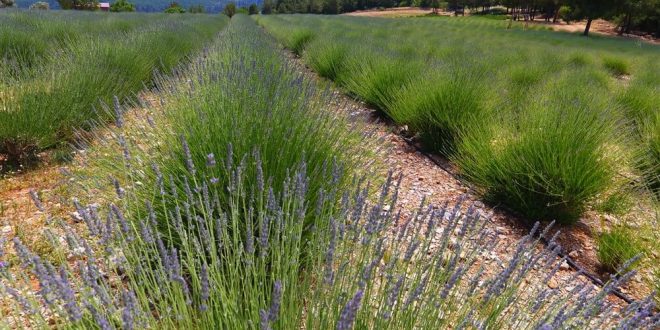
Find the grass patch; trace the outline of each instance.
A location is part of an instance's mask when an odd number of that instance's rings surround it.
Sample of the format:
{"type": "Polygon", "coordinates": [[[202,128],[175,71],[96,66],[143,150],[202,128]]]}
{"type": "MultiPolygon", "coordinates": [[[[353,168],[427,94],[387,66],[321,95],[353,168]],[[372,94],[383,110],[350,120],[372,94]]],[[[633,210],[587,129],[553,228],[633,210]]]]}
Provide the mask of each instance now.
{"type": "Polygon", "coordinates": [[[429,78],[409,81],[393,99],[392,104],[387,106],[387,114],[398,123],[409,126],[413,133],[418,134],[426,147],[447,154],[453,153],[456,140],[464,129],[475,123],[479,117],[485,115],[485,109],[480,100],[482,96],[477,83],[479,78],[467,76],[461,77],[455,77],[436,74],[431,74],[429,78]]]}
{"type": "Polygon", "coordinates": [[[321,76],[328,79],[333,80],[337,79],[345,68],[345,61],[348,51],[347,47],[334,43],[321,42],[323,43],[321,45],[310,47],[305,54],[305,61],[309,64],[311,68],[321,76]]]}
{"type": "Polygon", "coordinates": [[[628,63],[624,60],[619,58],[611,57],[603,58],[603,66],[614,75],[617,76],[629,75],[631,71],[628,63]]]}
{"type": "MultiPolygon", "coordinates": [[[[642,248],[636,240],[634,234],[628,229],[621,227],[615,227],[609,231],[600,234],[597,238],[597,253],[598,259],[602,267],[607,271],[611,273],[615,272],[627,262],[643,252],[642,248]]],[[[631,264],[627,266],[631,269],[636,265],[631,264]]]]}
{"type": "Polygon", "coordinates": [[[307,45],[313,40],[315,36],[313,32],[309,30],[295,30],[292,35],[290,40],[288,46],[297,56],[302,56],[304,50],[307,45]]]}

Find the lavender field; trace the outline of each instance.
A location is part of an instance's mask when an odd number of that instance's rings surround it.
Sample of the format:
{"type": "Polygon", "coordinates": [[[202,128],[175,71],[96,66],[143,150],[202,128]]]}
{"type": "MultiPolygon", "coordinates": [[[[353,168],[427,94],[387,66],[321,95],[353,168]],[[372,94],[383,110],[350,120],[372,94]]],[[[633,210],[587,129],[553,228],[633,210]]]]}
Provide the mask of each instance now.
{"type": "Polygon", "coordinates": [[[649,215],[657,211],[651,119],[655,106],[654,49],[626,49],[633,60],[621,60],[617,48],[631,45],[603,39],[582,47],[570,36],[548,31],[506,31],[488,19],[457,19],[446,23],[427,19],[385,19],[289,15],[255,16],[124,14],[6,11],[0,19],[0,97],[0,329],[640,329],[660,327],[654,289],[657,242],[649,215]],[[469,46],[478,44],[469,27],[477,27],[494,38],[516,40],[519,48],[543,47],[526,39],[525,33],[547,33],[573,52],[533,62],[531,71],[513,62],[511,53],[469,46]],[[429,26],[445,31],[446,44],[402,41],[429,26]],[[636,227],[640,241],[614,235],[629,217],[645,221],[636,227]],[[561,68],[548,83],[536,78],[547,63],[561,68]],[[605,216],[622,220],[596,229],[591,219],[605,216]],[[594,236],[577,242],[569,241],[586,225],[594,236]],[[573,247],[563,248],[564,243],[595,245],[591,252],[573,247]],[[530,90],[554,93],[530,102],[530,90]],[[587,86],[570,94],[571,77],[587,86]],[[608,95],[620,83],[627,86],[620,94],[608,95]],[[623,62],[626,77],[612,73],[623,62]]]}

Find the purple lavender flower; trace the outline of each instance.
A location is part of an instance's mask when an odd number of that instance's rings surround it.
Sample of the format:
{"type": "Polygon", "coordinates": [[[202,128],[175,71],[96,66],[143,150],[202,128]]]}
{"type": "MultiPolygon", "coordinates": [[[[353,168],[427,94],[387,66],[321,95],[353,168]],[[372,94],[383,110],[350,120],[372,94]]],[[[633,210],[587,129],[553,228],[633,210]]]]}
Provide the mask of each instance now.
{"type": "Polygon", "coordinates": [[[165,195],[165,188],[163,175],[158,165],[154,162],[150,165],[152,169],[156,175],[156,184],[159,190],[160,195],[163,196],[165,195]]]}
{"type": "Polygon", "coordinates": [[[256,177],[258,192],[263,192],[264,190],[264,176],[263,172],[262,163],[259,152],[255,150],[254,155],[256,163],[256,177]]]}
{"type": "Polygon", "coordinates": [[[145,221],[140,220],[139,222],[141,238],[145,243],[150,244],[154,243],[154,237],[151,230],[149,223],[145,221]]]}
{"type": "Polygon", "coordinates": [[[216,166],[216,162],[215,158],[214,153],[209,153],[206,157],[206,166],[210,168],[214,167],[216,166]]]}
{"type": "Polygon", "coordinates": [[[452,275],[447,282],[443,288],[443,289],[440,295],[441,298],[444,299],[447,297],[450,291],[453,287],[457,281],[460,276],[462,275],[463,271],[463,266],[460,266],[452,275]]]}
{"type": "Polygon", "coordinates": [[[130,237],[130,227],[128,223],[124,217],[122,212],[121,211],[116,205],[112,204],[110,206],[112,211],[115,215],[119,222],[122,232],[130,237]]]}
{"type": "Polygon", "coordinates": [[[245,250],[248,255],[253,255],[254,253],[254,236],[252,226],[252,218],[253,210],[251,205],[250,208],[248,212],[248,217],[246,223],[245,250]]]}
{"type": "Polygon", "coordinates": [[[188,144],[187,141],[183,135],[180,137],[183,150],[186,164],[186,166],[190,174],[194,176],[196,172],[190,149],[188,144]]]}
{"type": "Polygon", "coordinates": [[[416,285],[414,290],[410,292],[405,302],[404,301],[403,309],[407,309],[411,304],[418,300],[421,295],[426,287],[430,274],[428,271],[428,267],[422,272],[426,273],[420,282],[416,285]]]}
{"type": "Polygon", "coordinates": [[[201,293],[201,300],[202,304],[200,305],[200,309],[202,312],[206,311],[208,307],[206,304],[210,296],[210,292],[209,277],[207,265],[203,262],[200,273],[201,293]]]}
{"type": "Polygon", "coordinates": [[[415,239],[408,247],[404,255],[404,261],[406,262],[410,261],[415,251],[419,246],[421,244],[419,240],[415,239]]]}
{"type": "Polygon", "coordinates": [[[228,173],[231,173],[232,169],[233,159],[233,147],[231,143],[229,143],[227,147],[227,154],[225,162],[225,166],[228,173]]]}
{"type": "Polygon", "coordinates": [[[134,329],[135,323],[135,317],[139,314],[138,310],[137,299],[132,291],[125,290],[122,294],[122,298],[124,305],[121,315],[122,319],[122,325],[123,329],[128,330],[134,329]]]}
{"type": "Polygon", "coordinates": [[[262,259],[266,256],[268,249],[268,244],[270,232],[270,216],[266,215],[265,215],[261,221],[261,226],[259,234],[260,256],[262,259]]]}
{"type": "Polygon", "coordinates": [[[104,316],[100,314],[96,308],[90,304],[87,304],[87,308],[90,312],[95,321],[97,326],[102,330],[109,330],[113,329],[109,322],[104,316]]]}
{"type": "Polygon", "coordinates": [[[326,267],[324,280],[326,284],[332,284],[334,277],[333,265],[334,261],[334,255],[336,247],[337,235],[337,226],[336,222],[332,216],[330,219],[330,240],[328,250],[326,251],[325,266],[326,267]]]}
{"type": "Polygon", "coordinates": [[[130,152],[126,141],[124,136],[120,135],[118,138],[118,141],[123,152],[123,156],[127,167],[130,167],[130,163],[131,159],[130,152]]]}
{"type": "Polygon", "coordinates": [[[282,297],[282,284],[280,280],[276,280],[274,284],[271,299],[271,303],[268,314],[268,319],[271,323],[277,320],[280,310],[281,301],[282,297]]]}
{"type": "Polygon", "coordinates": [[[116,178],[112,177],[111,178],[112,182],[114,186],[116,195],[121,199],[124,197],[125,191],[120,185],[119,181],[116,178]]]}
{"type": "Polygon", "coordinates": [[[388,294],[386,306],[387,310],[383,314],[383,319],[388,319],[392,316],[391,310],[395,305],[402,288],[403,283],[404,279],[404,276],[398,274],[397,280],[392,286],[388,294]]]}
{"type": "Polygon", "coordinates": [[[197,223],[199,231],[199,236],[201,239],[204,249],[207,253],[211,253],[212,245],[212,241],[211,236],[205,222],[204,218],[200,217],[201,216],[196,216],[197,223]]]}
{"type": "Polygon", "coordinates": [[[272,328],[270,325],[270,323],[267,310],[262,309],[261,308],[259,312],[260,320],[260,329],[263,330],[272,330],[272,328]]]}
{"type": "Polygon", "coordinates": [[[10,287],[6,286],[5,286],[0,283],[0,286],[15,300],[19,303],[25,312],[31,315],[36,314],[37,312],[28,300],[24,297],[16,290],[10,287]]]}
{"type": "Polygon", "coordinates": [[[29,193],[32,200],[35,205],[39,211],[44,212],[45,212],[45,209],[40,200],[38,195],[35,190],[31,189],[30,189],[29,193]]]}
{"type": "Polygon", "coordinates": [[[118,128],[122,128],[124,123],[123,118],[121,106],[119,99],[117,96],[113,96],[113,101],[115,116],[115,123],[118,128]]]}
{"type": "Polygon", "coordinates": [[[59,276],[53,276],[53,278],[57,287],[60,298],[64,303],[64,307],[68,314],[70,319],[75,322],[82,319],[82,313],[77,303],[74,290],[72,288],[68,280],[67,274],[64,267],[62,267],[59,276]]]}
{"type": "Polygon", "coordinates": [[[22,243],[18,237],[14,237],[13,240],[14,245],[14,249],[19,258],[22,262],[24,267],[27,267],[32,264],[32,254],[26,246],[22,243]]]}
{"type": "Polygon", "coordinates": [[[364,293],[362,289],[359,289],[355,294],[347,303],[342,310],[336,328],[338,330],[347,330],[352,328],[355,319],[358,311],[361,305],[361,301],[363,297],[364,293]]]}

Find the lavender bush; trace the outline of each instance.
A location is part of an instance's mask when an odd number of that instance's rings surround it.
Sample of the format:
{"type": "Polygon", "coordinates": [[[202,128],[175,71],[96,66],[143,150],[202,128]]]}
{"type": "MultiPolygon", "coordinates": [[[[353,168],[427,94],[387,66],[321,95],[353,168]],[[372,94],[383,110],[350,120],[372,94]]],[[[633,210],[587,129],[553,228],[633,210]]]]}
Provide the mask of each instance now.
{"type": "Polygon", "coordinates": [[[623,308],[615,314],[606,294],[635,274],[622,273],[602,289],[578,281],[578,274],[568,280],[572,290],[550,289],[546,284],[560,267],[553,238],[549,249],[537,249],[538,226],[520,241],[511,258],[501,265],[488,263],[486,257],[497,243],[497,234],[489,229],[489,219],[472,205],[422,206],[406,220],[395,207],[398,192],[396,180],[390,176],[375,199],[365,181],[357,182],[354,191],[342,193],[341,204],[327,204],[329,197],[309,206],[302,193],[310,186],[302,163],[283,184],[283,193],[276,195],[269,184],[263,190],[246,188],[247,177],[240,164],[233,164],[231,203],[233,209],[223,209],[214,197],[224,187],[190,174],[188,180],[195,183],[188,195],[175,187],[163,197],[178,205],[167,211],[168,232],[178,232],[179,244],[167,243],[168,234],[157,230],[156,213],[137,215],[114,204],[105,207],[76,205],[88,228],[89,239],[83,239],[65,226],[74,266],[56,268],[27,249],[17,238],[12,244],[25,272],[3,273],[3,292],[15,301],[15,310],[7,317],[5,326],[17,326],[17,322],[28,322],[31,327],[62,326],[74,328],[211,328],[338,328],[506,328],[510,329],[601,328],[654,328],[659,322],[651,297],[623,308]],[[314,208],[318,222],[309,241],[303,242],[304,211],[314,208]],[[28,273],[39,281],[39,292],[30,296],[28,273]],[[300,254],[303,245],[312,253],[300,254]]]}

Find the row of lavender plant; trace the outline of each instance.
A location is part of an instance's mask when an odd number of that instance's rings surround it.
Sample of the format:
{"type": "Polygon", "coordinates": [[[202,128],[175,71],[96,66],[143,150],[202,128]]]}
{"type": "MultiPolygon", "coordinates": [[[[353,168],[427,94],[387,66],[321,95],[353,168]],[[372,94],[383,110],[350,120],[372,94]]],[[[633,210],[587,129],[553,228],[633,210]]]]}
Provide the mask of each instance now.
{"type": "MultiPolygon", "coordinates": [[[[300,135],[288,134],[290,143],[281,143],[273,154],[302,153],[297,157],[276,159],[264,145],[254,144],[245,151],[236,140],[250,137],[248,128],[239,125],[240,115],[255,116],[250,107],[223,114],[227,109],[220,100],[243,106],[251,104],[239,93],[244,86],[234,77],[260,77],[253,91],[259,93],[269,86],[271,111],[260,119],[268,123],[286,113],[280,95],[301,97],[284,104],[303,104],[298,121],[324,123],[315,110],[323,99],[316,94],[289,92],[315,89],[293,68],[285,65],[263,72],[262,64],[274,65],[283,58],[270,45],[269,41],[249,19],[239,16],[193,66],[180,72],[166,84],[160,81],[162,101],[123,114],[117,104],[117,126],[104,134],[107,138],[90,147],[91,155],[115,158],[89,163],[106,167],[102,177],[87,178],[95,203],[73,202],[78,214],[86,224],[88,235],[79,235],[55,215],[48,220],[63,227],[72,256],[70,264],[57,267],[39,257],[16,238],[12,245],[22,264],[3,269],[2,292],[13,300],[15,309],[3,318],[6,326],[124,329],[144,328],[247,329],[338,328],[553,328],[589,327],[653,328],[659,321],[651,299],[628,306],[616,314],[606,299],[607,292],[633,275],[624,274],[601,291],[586,283],[569,290],[549,289],[545,282],[552,278],[562,261],[555,256],[556,243],[548,250],[537,249],[534,232],[522,239],[511,259],[501,265],[484,259],[497,242],[497,234],[488,229],[488,218],[472,206],[459,204],[434,207],[423,204],[411,216],[396,207],[400,179],[390,174],[377,195],[367,179],[353,179],[358,160],[331,155],[318,165],[300,135]],[[206,127],[206,140],[213,140],[221,126],[201,126],[201,118],[239,130],[236,139],[227,139],[222,154],[201,139],[192,144],[193,131],[206,127]],[[95,179],[112,183],[114,196],[99,194],[93,186],[95,179]],[[196,117],[189,117],[186,132],[175,111],[197,110],[196,117]],[[255,55],[249,65],[234,60],[233,52],[255,55]],[[204,108],[194,102],[216,94],[218,99],[204,108]],[[30,275],[39,281],[39,292],[30,295],[30,275]],[[285,167],[283,176],[272,170],[270,165],[285,167]],[[187,83],[188,87],[175,88],[175,81],[187,83]],[[247,39],[243,45],[235,44],[239,37],[247,39]],[[544,278],[532,275],[543,271],[544,278]]],[[[47,213],[36,192],[32,195],[40,211],[47,213]]],[[[268,132],[271,141],[282,126],[272,126],[268,132]]],[[[282,132],[297,132],[294,122],[282,132]]],[[[327,127],[320,125],[307,127],[311,131],[327,127]]],[[[569,280],[573,286],[579,274],[569,280]]],[[[329,138],[319,134],[316,141],[329,138]]]]}
{"type": "Polygon", "coordinates": [[[182,61],[195,54],[227,24],[227,18],[204,15],[192,17],[150,16],[144,17],[140,14],[120,15],[105,23],[103,14],[61,15],[57,13],[43,13],[36,15],[19,13],[6,28],[12,30],[0,44],[8,42],[9,46],[0,46],[0,56],[9,56],[0,72],[0,153],[3,159],[0,165],[0,171],[14,170],[38,160],[35,154],[48,149],[64,149],[65,157],[68,144],[75,139],[74,130],[88,127],[87,121],[95,119],[100,115],[92,109],[100,101],[109,102],[114,94],[122,99],[131,97],[151,81],[155,70],[169,71],[182,61]],[[85,25],[95,22],[107,26],[107,30],[92,29],[81,36],[75,32],[68,37],[68,30],[85,29],[85,25]],[[32,25],[50,27],[55,30],[40,36],[38,28],[30,29],[32,25]],[[51,45],[44,46],[42,59],[39,54],[23,55],[38,51],[40,41],[51,45]],[[63,29],[60,20],[74,21],[73,27],[63,29]],[[131,28],[141,20],[140,28],[131,28]],[[29,34],[34,38],[23,38],[23,34],[29,34]],[[33,59],[39,63],[30,64],[33,59]],[[60,38],[61,42],[51,41],[60,38]]]}

